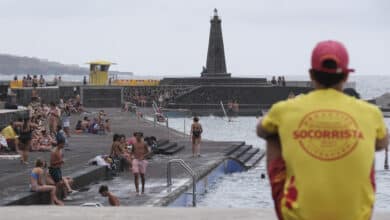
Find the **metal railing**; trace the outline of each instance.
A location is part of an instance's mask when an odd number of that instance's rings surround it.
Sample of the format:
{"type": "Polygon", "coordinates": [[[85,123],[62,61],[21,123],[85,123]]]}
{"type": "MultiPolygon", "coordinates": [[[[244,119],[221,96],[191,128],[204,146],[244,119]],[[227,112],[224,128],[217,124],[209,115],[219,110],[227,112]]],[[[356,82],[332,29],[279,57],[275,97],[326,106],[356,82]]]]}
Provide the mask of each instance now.
{"type": "Polygon", "coordinates": [[[193,188],[192,193],[192,203],[193,207],[196,207],[196,175],[192,168],[186,163],[181,159],[171,159],[173,160],[169,160],[167,166],[167,185],[168,187],[172,185],[172,176],[171,171],[172,165],[173,163],[178,164],[192,177],[192,184],[193,188]]]}

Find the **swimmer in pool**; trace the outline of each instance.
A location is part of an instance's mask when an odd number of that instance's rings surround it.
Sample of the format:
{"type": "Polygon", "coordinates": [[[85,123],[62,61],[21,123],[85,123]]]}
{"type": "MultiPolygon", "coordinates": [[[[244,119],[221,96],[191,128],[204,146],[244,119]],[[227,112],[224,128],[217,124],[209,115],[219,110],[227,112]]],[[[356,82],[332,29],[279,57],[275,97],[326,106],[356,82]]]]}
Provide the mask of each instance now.
{"type": "Polygon", "coordinates": [[[104,197],[108,197],[108,201],[111,206],[120,206],[120,203],[118,198],[109,191],[108,186],[104,185],[101,185],[99,189],[99,193],[104,197]]]}

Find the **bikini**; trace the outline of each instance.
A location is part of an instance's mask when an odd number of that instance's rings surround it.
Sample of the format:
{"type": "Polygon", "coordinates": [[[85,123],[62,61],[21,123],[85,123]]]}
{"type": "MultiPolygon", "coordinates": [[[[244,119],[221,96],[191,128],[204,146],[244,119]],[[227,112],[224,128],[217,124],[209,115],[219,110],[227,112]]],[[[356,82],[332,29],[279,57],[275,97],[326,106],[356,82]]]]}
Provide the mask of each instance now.
{"type": "Polygon", "coordinates": [[[36,190],[38,187],[39,174],[32,172],[31,173],[31,177],[36,180],[36,183],[35,184],[31,184],[29,185],[30,187],[30,191],[34,191],[32,192],[36,191],[36,190]]]}

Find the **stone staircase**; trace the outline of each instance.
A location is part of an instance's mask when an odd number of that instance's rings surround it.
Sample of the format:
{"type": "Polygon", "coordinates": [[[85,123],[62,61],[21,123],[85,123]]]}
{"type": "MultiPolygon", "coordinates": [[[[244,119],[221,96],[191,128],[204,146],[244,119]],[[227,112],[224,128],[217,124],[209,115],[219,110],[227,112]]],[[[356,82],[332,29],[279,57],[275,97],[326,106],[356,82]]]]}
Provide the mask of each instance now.
{"type": "Polygon", "coordinates": [[[265,152],[259,148],[255,148],[251,145],[246,145],[245,142],[240,142],[236,144],[235,144],[228,148],[224,151],[225,156],[234,159],[238,161],[242,164],[244,165],[245,169],[249,169],[253,167],[265,156],[265,152]]]}
{"type": "Polygon", "coordinates": [[[167,155],[171,155],[175,154],[184,149],[184,146],[179,144],[175,142],[171,142],[168,140],[162,139],[164,140],[159,140],[157,143],[157,147],[159,151],[159,154],[167,155]]]}

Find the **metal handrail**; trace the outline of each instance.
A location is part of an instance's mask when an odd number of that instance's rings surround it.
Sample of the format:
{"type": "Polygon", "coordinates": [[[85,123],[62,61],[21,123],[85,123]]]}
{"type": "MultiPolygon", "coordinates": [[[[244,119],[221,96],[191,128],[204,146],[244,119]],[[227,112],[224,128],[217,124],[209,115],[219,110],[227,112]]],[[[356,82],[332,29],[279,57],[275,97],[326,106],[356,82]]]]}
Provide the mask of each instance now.
{"type": "Polygon", "coordinates": [[[168,161],[167,168],[167,185],[168,187],[172,185],[172,179],[171,168],[173,163],[179,164],[192,178],[193,193],[192,191],[193,198],[192,203],[193,207],[196,207],[196,175],[192,168],[186,163],[181,159],[172,159],[168,161]]]}

